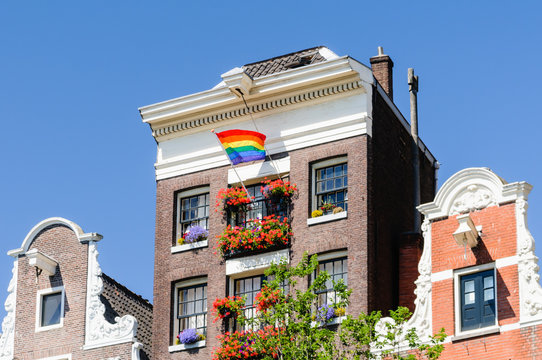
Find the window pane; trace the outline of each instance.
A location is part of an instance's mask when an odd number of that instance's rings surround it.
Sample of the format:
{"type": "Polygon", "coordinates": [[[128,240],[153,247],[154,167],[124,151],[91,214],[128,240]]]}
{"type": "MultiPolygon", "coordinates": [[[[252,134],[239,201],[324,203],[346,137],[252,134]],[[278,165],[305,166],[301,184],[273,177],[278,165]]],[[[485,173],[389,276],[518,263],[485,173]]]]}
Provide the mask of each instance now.
{"type": "Polygon", "coordinates": [[[485,289],[484,292],[484,301],[494,300],[494,292],[493,288],[489,289],[485,289]]]}
{"type": "Polygon", "coordinates": [[[469,293],[466,293],[465,296],[465,305],[474,304],[475,302],[475,293],[473,292],[469,293]]]}
{"type": "Polygon", "coordinates": [[[491,277],[485,277],[484,280],[484,287],[485,289],[494,287],[493,286],[493,276],[489,276],[491,277]]]}
{"type": "Polygon", "coordinates": [[[323,169],[319,170],[317,172],[318,176],[317,174],[317,179],[319,180],[323,179],[325,174],[325,170],[323,169]]]}
{"type": "Polygon", "coordinates": [[[56,293],[54,294],[46,295],[42,297],[42,307],[41,322],[41,326],[46,326],[58,324],[60,323],[61,309],[61,293],[56,293]]]}
{"type": "Polygon", "coordinates": [[[474,292],[474,280],[470,280],[465,282],[465,290],[463,290],[467,293],[470,292],[474,292]]]}
{"type": "Polygon", "coordinates": [[[341,188],[342,186],[342,180],[344,179],[340,178],[336,178],[335,181],[335,188],[341,188]]]}

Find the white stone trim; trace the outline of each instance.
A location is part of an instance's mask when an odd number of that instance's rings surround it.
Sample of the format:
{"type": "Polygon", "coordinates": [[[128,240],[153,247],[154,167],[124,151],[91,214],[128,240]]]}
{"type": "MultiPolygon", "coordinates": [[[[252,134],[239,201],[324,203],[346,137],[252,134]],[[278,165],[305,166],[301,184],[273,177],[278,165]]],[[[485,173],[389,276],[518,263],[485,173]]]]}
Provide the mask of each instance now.
{"type": "Polygon", "coordinates": [[[168,351],[171,353],[175,352],[188,350],[197,348],[201,348],[206,346],[206,340],[202,340],[191,344],[183,344],[173,345],[168,347],[168,351]]]}
{"type": "Polygon", "coordinates": [[[453,277],[453,270],[451,269],[447,269],[449,270],[444,270],[439,272],[433,273],[431,275],[431,280],[432,282],[436,282],[445,280],[452,279],[453,277]]]}
{"type": "Polygon", "coordinates": [[[15,314],[17,299],[17,289],[18,267],[18,260],[15,259],[12,270],[12,277],[7,288],[8,294],[7,298],[4,304],[6,313],[7,313],[2,322],[2,332],[0,335],[0,360],[12,360],[14,355],[14,343],[15,321],[15,314]]]}
{"type": "Polygon", "coordinates": [[[454,337],[465,336],[469,337],[471,334],[475,334],[486,331],[489,328],[498,327],[498,310],[499,306],[498,295],[498,289],[496,267],[494,262],[454,270],[454,320],[455,326],[454,337]],[[461,302],[460,279],[463,276],[480,272],[493,269],[494,282],[495,310],[495,323],[491,327],[487,327],[465,331],[461,331],[461,302]]]}
{"type": "Polygon", "coordinates": [[[528,184],[524,183],[519,183],[516,192],[518,198],[515,205],[517,241],[518,268],[519,278],[520,323],[530,323],[542,321],[542,288],[540,284],[540,279],[538,261],[538,257],[534,254],[535,242],[528,228],[527,221],[527,211],[528,207],[527,198],[532,187],[528,184]]]}
{"type": "Polygon", "coordinates": [[[38,251],[39,250],[35,248],[26,252],[26,257],[28,258],[29,266],[38,268],[44,272],[48,276],[52,276],[55,274],[57,266],[58,266],[58,262],[50,257],[38,251]]]}
{"type": "Polygon", "coordinates": [[[65,306],[65,290],[64,286],[59,286],[51,288],[42,289],[37,292],[36,297],[36,309],[35,332],[39,332],[46,331],[63,327],[65,306]],[[41,326],[42,301],[44,296],[49,295],[55,294],[57,293],[61,293],[60,316],[60,323],[47,326],[41,326]]]}
{"type": "Polygon", "coordinates": [[[180,245],[178,245],[171,247],[171,253],[177,253],[189,251],[197,249],[202,248],[208,247],[208,240],[202,240],[204,241],[200,241],[192,243],[180,245]]]}
{"type": "Polygon", "coordinates": [[[446,217],[492,206],[514,201],[519,198],[523,191],[530,191],[531,186],[525,182],[508,184],[494,173],[487,168],[468,168],[458,172],[450,177],[442,186],[439,190],[433,202],[428,203],[418,206],[418,210],[430,220],[446,217]]]}
{"type": "Polygon", "coordinates": [[[102,235],[95,233],[84,233],[80,226],[73,222],[64,218],[58,217],[52,217],[42,221],[33,227],[29,233],[25,237],[20,248],[8,251],[8,256],[16,257],[27,252],[31,244],[36,236],[44,229],[49,226],[56,225],[62,225],[66,226],[72,230],[75,234],[80,242],[82,243],[90,241],[98,241],[102,239],[102,235]]]}
{"type": "Polygon", "coordinates": [[[131,359],[132,360],[140,360],[140,351],[143,347],[144,346],[143,344],[136,341],[132,344],[131,359]]]}
{"type": "Polygon", "coordinates": [[[347,211],[343,211],[338,213],[319,216],[319,217],[312,218],[308,218],[307,221],[307,225],[310,226],[329,222],[347,218],[347,211]]]}
{"type": "Polygon", "coordinates": [[[269,176],[276,176],[277,172],[280,174],[290,173],[290,156],[272,161],[266,161],[259,163],[243,166],[236,166],[237,175],[233,169],[228,169],[228,184],[235,184],[239,183],[239,177],[240,177],[243,182],[253,179],[262,179],[269,176]]]}
{"type": "MultiPolygon", "coordinates": [[[[509,266],[518,265],[518,256],[510,256],[505,258],[495,259],[495,267],[498,269],[509,266]]],[[[454,271],[453,269],[445,270],[431,274],[431,281],[434,282],[446,280],[453,278],[454,271]]]]}
{"type": "Polygon", "coordinates": [[[496,259],[495,261],[495,265],[497,269],[498,269],[509,266],[518,265],[518,257],[514,255],[514,256],[505,257],[505,258],[496,259]]]}
{"type": "Polygon", "coordinates": [[[277,251],[260,254],[239,258],[226,260],[226,275],[229,276],[251,272],[264,269],[268,267],[273,263],[279,263],[282,259],[286,259],[289,263],[289,249],[283,249],[277,251]]]}
{"type": "Polygon", "coordinates": [[[123,343],[136,341],[137,323],[136,318],[131,315],[126,315],[115,318],[115,323],[111,324],[104,318],[105,307],[100,298],[104,287],[102,277],[102,272],[98,260],[98,253],[96,241],[90,241],[88,245],[89,248],[88,263],[87,295],[86,306],[85,339],[84,350],[123,343]]]}
{"type": "Polygon", "coordinates": [[[37,359],[40,360],[71,360],[72,358],[72,354],[62,354],[64,355],[59,355],[51,357],[37,359]]]}

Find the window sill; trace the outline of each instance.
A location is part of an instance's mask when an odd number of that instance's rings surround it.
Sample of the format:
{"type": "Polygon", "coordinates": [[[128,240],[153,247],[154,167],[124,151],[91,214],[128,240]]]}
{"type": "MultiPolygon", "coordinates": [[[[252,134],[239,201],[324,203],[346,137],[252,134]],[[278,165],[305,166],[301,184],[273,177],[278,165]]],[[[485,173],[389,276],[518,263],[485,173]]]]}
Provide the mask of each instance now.
{"type": "Polygon", "coordinates": [[[309,226],[324,223],[338,220],[347,218],[347,211],[344,211],[334,214],[325,215],[313,218],[311,218],[307,219],[307,225],[309,226]]]}
{"type": "Polygon", "coordinates": [[[206,345],[206,340],[201,340],[203,341],[199,341],[192,344],[182,344],[170,346],[169,347],[168,349],[170,353],[173,352],[184,351],[199,348],[205,347],[206,345]]]}
{"type": "Polygon", "coordinates": [[[452,336],[451,339],[452,342],[458,341],[471,338],[488,335],[493,334],[500,333],[500,327],[496,325],[489,327],[462,332],[461,332],[457,335],[452,336]]]}
{"type": "Polygon", "coordinates": [[[314,327],[320,327],[337,325],[341,324],[344,319],[346,319],[346,316],[340,316],[332,319],[328,322],[324,323],[315,321],[311,322],[311,326],[314,327]]]}
{"type": "Polygon", "coordinates": [[[178,245],[171,247],[171,253],[178,253],[192,250],[200,248],[208,247],[208,240],[203,240],[205,241],[201,241],[193,243],[188,244],[178,245]]]}

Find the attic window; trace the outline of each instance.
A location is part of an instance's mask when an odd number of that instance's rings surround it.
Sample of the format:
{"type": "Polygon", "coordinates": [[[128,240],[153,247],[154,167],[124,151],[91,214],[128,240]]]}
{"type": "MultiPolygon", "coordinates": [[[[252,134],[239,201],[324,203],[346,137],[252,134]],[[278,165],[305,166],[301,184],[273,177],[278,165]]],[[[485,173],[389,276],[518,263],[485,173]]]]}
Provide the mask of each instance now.
{"type": "Polygon", "coordinates": [[[300,67],[311,64],[313,58],[318,54],[318,50],[314,52],[309,53],[302,55],[298,55],[298,59],[288,63],[287,62],[284,66],[289,69],[300,67]]]}

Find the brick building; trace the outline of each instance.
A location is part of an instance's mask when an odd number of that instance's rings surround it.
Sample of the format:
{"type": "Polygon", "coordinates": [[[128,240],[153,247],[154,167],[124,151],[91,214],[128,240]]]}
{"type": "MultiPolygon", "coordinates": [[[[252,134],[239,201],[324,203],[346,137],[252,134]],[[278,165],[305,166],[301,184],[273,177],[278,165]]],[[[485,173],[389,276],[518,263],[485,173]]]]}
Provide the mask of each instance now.
{"type": "MultiPolygon", "coordinates": [[[[338,56],[325,47],[318,47],[234,68],[222,76],[222,81],[212,89],[140,108],[140,112],[144,122],[149,124],[158,146],[156,169],[157,189],[154,296],[153,353],[154,359],[209,359],[220,330],[208,314],[213,300],[228,295],[245,295],[250,302],[261,285],[264,270],[273,261],[284,258],[296,265],[303,253],[318,254],[321,262],[337,278],[346,278],[352,293],[349,314],[378,309],[387,310],[412,301],[413,283],[398,290],[402,275],[417,276],[399,269],[416,270],[416,265],[404,260],[418,256],[415,218],[413,143],[410,126],[393,103],[392,69],[394,64],[386,54],[371,58],[371,68],[347,56],[338,56]],[[260,196],[260,181],[277,173],[298,185],[300,195],[294,202],[290,217],[295,238],[289,247],[257,254],[245,253],[225,260],[214,254],[215,238],[227,226],[221,215],[212,210],[219,189],[239,184],[239,176],[258,200],[260,196]],[[211,130],[221,131],[231,129],[256,130],[266,135],[267,159],[263,162],[239,164],[235,173],[211,130]],[[178,246],[177,239],[194,222],[209,230],[208,240],[178,246]],[[195,328],[206,333],[207,339],[190,346],[175,344],[175,336],[185,328],[195,328]],[[323,200],[334,202],[344,208],[343,212],[312,218],[311,214],[323,200]]],[[[420,140],[418,147],[421,202],[431,201],[435,195],[437,162],[420,140]]],[[[267,205],[257,204],[262,214],[267,205]]]]}
{"type": "Polygon", "coordinates": [[[419,207],[425,219],[422,227],[424,240],[423,254],[418,267],[416,310],[410,322],[424,337],[444,327],[448,337],[443,359],[542,359],[542,289],[539,282],[537,258],[534,253],[534,240],[527,227],[527,199],[532,186],[525,182],[507,183],[487,168],[469,168],[455,174],[443,184],[433,201],[419,207]]]}
{"type": "Polygon", "coordinates": [[[98,262],[97,244],[103,237],[96,233],[85,233],[77,224],[62,218],[49,218],[37,224],[26,236],[20,247],[7,253],[14,258],[13,274],[8,289],[9,294],[5,304],[7,314],[2,323],[2,333],[0,337],[0,360],[64,360],[77,359],[142,360],[150,358],[151,346],[152,305],[102,272],[98,262]]]}

